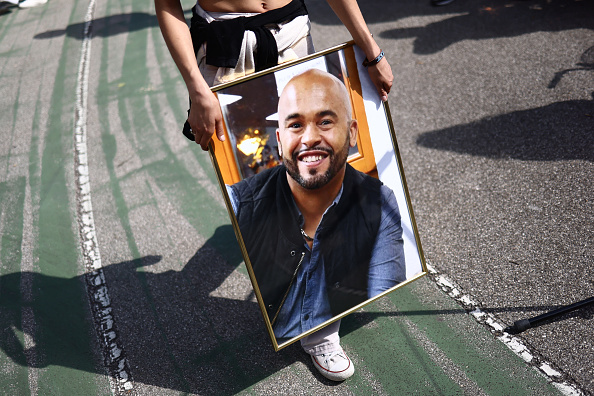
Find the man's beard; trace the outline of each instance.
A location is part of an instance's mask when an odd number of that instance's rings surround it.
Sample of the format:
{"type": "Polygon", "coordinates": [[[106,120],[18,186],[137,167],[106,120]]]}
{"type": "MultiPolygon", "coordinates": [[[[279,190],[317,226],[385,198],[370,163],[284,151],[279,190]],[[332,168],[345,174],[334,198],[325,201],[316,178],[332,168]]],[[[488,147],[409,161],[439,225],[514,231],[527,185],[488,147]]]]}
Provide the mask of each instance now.
{"type": "Polygon", "coordinates": [[[321,147],[314,147],[294,152],[291,159],[283,156],[283,161],[289,175],[293,179],[302,187],[309,190],[313,190],[323,187],[338,174],[345,164],[348,156],[349,148],[349,137],[347,133],[347,138],[342,149],[335,153],[331,148],[321,147]],[[313,150],[327,152],[330,163],[328,169],[323,173],[319,173],[317,169],[312,169],[309,171],[310,177],[306,179],[300,174],[297,157],[302,153],[313,150]]]}

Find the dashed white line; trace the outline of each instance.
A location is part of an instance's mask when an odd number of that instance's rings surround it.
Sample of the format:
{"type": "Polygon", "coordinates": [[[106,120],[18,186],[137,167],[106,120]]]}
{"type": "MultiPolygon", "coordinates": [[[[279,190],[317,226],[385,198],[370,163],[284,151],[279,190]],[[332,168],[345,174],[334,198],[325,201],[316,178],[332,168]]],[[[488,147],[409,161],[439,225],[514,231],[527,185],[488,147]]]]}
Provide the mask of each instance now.
{"type": "Polygon", "coordinates": [[[498,322],[492,314],[482,311],[477,303],[468,295],[463,293],[459,287],[454,282],[443,275],[438,273],[436,269],[427,263],[427,267],[430,278],[433,279],[440,289],[453,299],[463,306],[475,320],[489,328],[491,332],[495,334],[500,341],[527,363],[533,365],[540,373],[548,378],[553,386],[554,386],[563,394],[569,396],[582,396],[583,392],[574,385],[562,380],[563,377],[561,373],[553,368],[550,363],[546,362],[541,358],[537,359],[534,353],[518,338],[506,332],[504,326],[498,322]],[[541,364],[534,364],[538,362],[541,364]]]}
{"type": "Polygon", "coordinates": [[[85,262],[87,290],[95,323],[96,330],[101,341],[105,363],[110,375],[111,390],[115,394],[120,394],[133,389],[133,384],[128,365],[124,352],[118,341],[117,330],[114,321],[109,294],[103,271],[92,208],[87,149],[87,131],[86,126],[89,66],[91,50],[91,27],[95,5],[95,0],[90,0],[85,19],[80,62],[77,79],[75,118],[75,175],[77,187],[77,201],[78,221],[83,257],[85,262]]]}

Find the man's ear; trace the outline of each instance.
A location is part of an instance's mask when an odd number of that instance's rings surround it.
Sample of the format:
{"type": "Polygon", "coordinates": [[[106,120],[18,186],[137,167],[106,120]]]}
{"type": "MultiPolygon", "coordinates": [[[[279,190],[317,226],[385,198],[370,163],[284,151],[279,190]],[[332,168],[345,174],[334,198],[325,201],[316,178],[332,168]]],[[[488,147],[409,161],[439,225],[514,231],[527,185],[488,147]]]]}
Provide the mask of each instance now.
{"type": "Polygon", "coordinates": [[[279,129],[276,129],[276,137],[278,145],[279,157],[282,158],[282,148],[281,144],[280,137],[279,129]]]}
{"type": "Polygon", "coordinates": [[[350,121],[349,132],[349,141],[350,147],[354,147],[355,146],[357,142],[358,130],[358,124],[357,120],[354,119],[350,121]]]}

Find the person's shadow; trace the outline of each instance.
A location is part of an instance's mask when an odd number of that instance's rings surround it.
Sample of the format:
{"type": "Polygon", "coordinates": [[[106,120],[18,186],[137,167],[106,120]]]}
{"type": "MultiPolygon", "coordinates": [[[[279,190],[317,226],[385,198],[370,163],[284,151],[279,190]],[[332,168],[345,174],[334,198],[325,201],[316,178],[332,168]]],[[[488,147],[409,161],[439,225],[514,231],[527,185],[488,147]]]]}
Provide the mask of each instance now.
{"type": "MultiPolygon", "coordinates": [[[[336,386],[316,372],[298,342],[278,351],[274,352],[246,277],[238,274],[235,268],[243,262],[237,247],[232,243],[233,233],[230,225],[218,227],[212,238],[178,271],[158,272],[162,256],[149,256],[105,266],[103,271],[109,294],[100,296],[101,301],[109,300],[112,304],[99,306],[101,310],[110,310],[114,322],[93,320],[87,300],[94,301],[98,289],[93,286],[93,276],[85,275],[65,278],[33,272],[16,272],[0,276],[0,349],[18,366],[40,368],[56,366],[105,375],[105,369],[99,339],[102,333],[108,335],[121,349],[134,383],[204,395],[231,395],[253,386],[299,361],[325,386],[336,386]],[[33,298],[23,301],[23,287],[33,290],[33,298]],[[34,340],[32,346],[24,347],[20,333],[34,340]],[[226,248],[224,259],[218,251],[224,244],[226,248]],[[97,333],[92,331],[94,321],[97,333]],[[155,266],[150,272],[145,268],[155,266]]],[[[386,311],[371,308],[368,312],[356,312],[343,319],[340,334],[345,336],[367,325],[378,317],[409,315],[465,314],[464,309],[407,311],[386,311]]],[[[499,309],[504,311],[527,310],[541,310],[546,307],[512,307],[499,309]]]]}
{"type": "MultiPolygon", "coordinates": [[[[107,332],[121,348],[134,382],[186,392],[208,395],[234,394],[255,384],[297,361],[303,362],[320,382],[331,385],[312,368],[308,357],[297,342],[275,353],[247,277],[234,270],[243,262],[231,226],[225,225],[218,228],[212,238],[179,270],[158,271],[162,256],[146,256],[139,259],[104,266],[103,272],[109,295],[110,307],[100,306],[104,310],[110,308],[114,320],[107,332]],[[219,253],[225,245],[224,257],[219,253]]],[[[98,291],[85,283],[91,280],[88,275],[65,278],[33,272],[15,272],[0,277],[0,347],[14,363],[26,367],[60,366],[105,375],[101,362],[101,342],[92,335],[93,317],[89,312],[87,290],[91,295],[98,291]],[[33,299],[24,302],[22,288],[27,283],[33,291],[33,299]],[[24,347],[19,332],[34,339],[33,347],[24,347]],[[27,327],[24,317],[26,310],[32,313],[35,325],[27,327]]],[[[373,315],[364,316],[356,321],[364,324],[374,319],[373,315]]],[[[95,327],[108,326],[104,321],[97,321],[95,316],[95,327]]],[[[350,325],[347,333],[357,328],[350,325]]]]}
{"type": "MultiPolygon", "coordinates": [[[[102,37],[106,37],[113,36],[124,33],[132,32],[158,26],[158,21],[156,15],[142,12],[131,12],[131,13],[111,15],[93,19],[91,25],[91,31],[93,36],[102,37]]],[[[65,35],[78,39],[82,39],[83,37],[85,22],[79,22],[67,26],[66,28],[46,31],[38,34],[33,37],[36,39],[48,39],[65,35]]]]}
{"type": "MultiPolygon", "coordinates": [[[[414,38],[414,52],[418,54],[432,54],[440,51],[455,43],[465,40],[488,39],[502,37],[514,37],[538,31],[558,31],[581,28],[594,29],[594,18],[589,17],[594,11],[594,3],[590,1],[560,0],[545,1],[539,0],[512,0],[505,2],[490,0],[473,1],[467,0],[457,0],[446,7],[429,7],[429,1],[406,0],[395,3],[391,0],[377,0],[373,1],[360,2],[359,6],[368,24],[377,24],[397,21],[411,17],[433,15],[451,14],[452,16],[421,27],[401,27],[380,32],[380,37],[388,39],[401,39],[414,38]]],[[[110,15],[93,19],[91,26],[93,36],[107,37],[158,26],[156,15],[143,12],[126,13],[110,15]]],[[[310,19],[315,23],[329,26],[341,23],[325,1],[310,0],[306,2],[310,15],[310,19]]],[[[79,39],[83,38],[84,22],[72,24],[64,28],[47,31],[36,35],[35,39],[46,39],[64,35],[79,39]]],[[[189,9],[184,12],[187,20],[192,16],[189,9]]]]}
{"type": "MultiPolygon", "coordinates": [[[[143,12],[131,12],[126,13],[110,15],[93,19],[91,23],[91,35],[95,37],[109,37],[125,33],[133,32],[158,26],[158,21],[156,15],[143,12]]],[[[48,39],[65,35],[82,41],[84,33],[85,22],[78,22],[61,29],[50,30],[38,34],[33,37],[36,39],[48,39]]],[[[185,17],[189,20],[191,16],[191,10],[184,10],[185,17]]]]}
{"type": "Polygon", "coordinates": [[[470,123],[424,133],[418,137],[416,143],[422,147],[493,158],[510,158],[528,161],[582,160],[594,162],[594,96],[592,100],[573,100],[555,103],[545,106],[486,118],[470,123]]]}
{"type": "Polygon", "coordinates": [[[414,37],[414,54],[434,54],[453,44],[466,40],[477,40],[508,37],[518,37],[529,33],[546,31],[553,32],[576,29],[594,29],[594,18],[588,17],[594,14],[594,3],[587,1],[563,0],[541,1],[537,0],[531,1],[514,0],[506,2],[487,0],[476,2],[456,1],[444,9],[439,9],[445,13],[459,14],[422,27],[404,28],[398,28],[382,32],[380,37],[398,39],[414,37]]]}
{"type": "MultiPolygon", "coordinates": [[[[478,40],[520,36],[536,32],[556,32],[577,29],[594,29],[594,1],[560,0],[457,0],[445,7],[431,7],[428,0],[404,0],[396,2],[389,0],[359,1],[360,8],[370,28],[383,39],[413,39],[413,52],[417,54],[435,54],[454,44],[467,40],[478,40]],[[437,15],[439,20],[420,26],[410,26],[411,22],[406,19],[413,17],[427,17],[437,15]],[[382,24],[399,27],[382,30],[382,24]]],[[[310,18],[314,23],[325,25],[339,25],[340,21],[324,1],[307,1],[310,18]]]]}

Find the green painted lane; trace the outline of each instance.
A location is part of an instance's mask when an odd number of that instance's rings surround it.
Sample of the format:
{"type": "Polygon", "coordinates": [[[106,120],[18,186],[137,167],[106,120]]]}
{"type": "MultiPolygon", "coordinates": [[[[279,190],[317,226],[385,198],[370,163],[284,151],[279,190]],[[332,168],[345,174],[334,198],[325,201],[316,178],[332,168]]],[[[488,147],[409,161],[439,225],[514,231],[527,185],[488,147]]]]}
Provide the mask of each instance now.
{"type": "Polygon", "coordinates": [[[352,386],[357,387],[369,377],[381,384],[382,391],[386,394],[433,394],[454,395],[458,394],[515,395],[556,395],[560,393],[543,376],[526,366],[524,362],[486,329],[481,326],[459,306],[446,296],[435,292],[436,287],[426,277],[391,294],[386,298],[343,320],[342,332],[349,333],[342,339],[346,349],[354,351],[354,361],[359,360],[363,367],[352,386]]]}
{"type": "MultiPolygon", "coordinates": [[[[80,54],[80,39],[65,37],[51,100],[51,106],[41,163],[38,239],[36,252],[38,273],[34,278],[33,285],[35,303],[33,307],[37,331],[36,336],[36,347],[39,351],[39,366],[44,368],[40,370],[38,385],[40,394],[94,394],[101,393],[94,375],[101,361],[95,351],[97,343],[88,309],[88,298],[83,281],[76,224],[73,184],[70,170],[74,164],[72,152],[73,138],[73,121],[74,107],[76,79],[80,54]]],[[[70,19],[70,24],[80,20],[86,11],[86,3],[75,3],[70,19]]]]}
{"type": "MultiPolygon", "coordinates": [[[[182,109],[179,98],[179,84],[171,84],[172,78],[163,66],[160,58],[152,58],[147,54],[148,40],[154,40],[151,45],[160,48],[158,57],[163,57],[163,42],[158,29],[134,29],[135,25],[143,26],[148,4],[141,1],[131,1],[132,10],[130,18],[131,30],[127,37],[120,77],[115,80],[109,80],[107,73],[108,65],[114,54],[109,51],[122,51],[105,44],[101,58],[102,63],[99,87],[112,87],[107,96],[98,98],[99,111],[101,111],[103,148],[111,177],[111,186],[115,192],[118,188],[113,185],[120,182],[116,176],[114,159],[118,148],[114,134],[122,132],[142,162],[142,168],[135,172],[146,172],[168,196],[175,205],[183,211],[183,215],[201,235],[210,238],[218,227],[229,222],[225,208],[197,183],[195,174],[183,164],[164,138],[165,126],[161,118],[155,115],[160,113],[163,108],[182,109]],[[110,102],[117,102],[119,128],[113,131],[108,124],[110,102]],[[151,72],[161,73],[162,85],[154,87],[151,82],[151,72]],[[165,93],[166,102],[161,101],[161,93],[165,93]]],[[[208,155],[190,147],[213,187],[217,185],[216,178],[208,155]]],[[[112,2],[108,2],[107,14],[116,13],[120,11],[117,5],[111,8],[112,2]]],[[[126,210],[121,208],[120,217],[125,223],[126,210]]],[[[109,17],[107,24],[105,35],[109,35],[109,17]]]]}
{"type": "Polygon", "coordinates": [[[1,232],[0,257],[1,268],[0,273],[0,322],[2,326],[0,338],[0,366],[4,375],[0,376],[0,388],[15,394],[25,394],[29,393],[28,374],[25,355],[23,351],[24,339],[23,333],[20,329],[22,321],[21,308],[23,304],[20,291],[21,278],[20,269],[23,226],[23,215],[26,179],[22,177],[17,179],[0,183],[0,228],[1,232]],[[7,359],[8,355],[12,359],[7,359]]]}
{"type": "MultiPolygon", "coordinates": [[[[91,180],[100,226],[98,230],[110,295],[124,353],[128,353],[137,394],[319,394],[487,394],[491,395],[558,394],[554,388],[425,279],[410,285],[342,321],[343,344],[356,364],[356,376],[340,384],[330,384],[319,377],[297,343],[277,353],[272,350],[257,308],[248,291],[241,294],[236,290],[250,288],[225,207],[214,197],[219,189],[207,154],[194,145],[181,147],[166,138],[166,113],[182,118],[186,110],[185,90],[156,26],[152,2],[109,0],[100,4],[101,13],[95,15],[101,24],[94,39],[100,49],[90,59],[97,64],[96,87],[89,103],[97,113],[97,129],[89,143],[97,161],[91,163],[91,180]],[[189,247],[178,253],[180,231],[190,228],[189,247]],[[126,169],[126,160],[138,164],[126,169]],[[176,229],[176,222],[189,224],[176,229]]],[[[82,42],[75,36],[66,36],[50,79],[57,81],[47,98],[40,88],[32,114],[34,129],[41,132],[32,134],[27,175],[0,179],[0,275],[0,319],[3,326],[0,341],[0,387],[12,394],[110,394],[108,376],[91,317],[83,275],[73,178],[72,136],[76,78],[82,42]],[[31,200],[34,244],[32,271],[21,272],[27,200],[31,200]],[[50,102],[48,122],[43,121],[44,103],[50,102]],[[23,284],[28,285],[32,298],[25,300],[23,284]]],[[[66,2],[72,7],[68,26],[79,26],[89,2],[66,2]]],[[[17,104],[9,114],[0,117],[15,125],[17,104]]],[[[0,35],[7,30],[11,16],[0,20],[0,35]]]]}
{"type": "MultiPolygon", "coordinates": [[[[432,361],[428,353],[421,347],[407,328],[400,323],[395,323],[386,317],[377,317],[374,322],[377,329],[369,330],[362,328],[350,337],[343,337],[343,347],[353,345],[355,353],[352,357],[357,371],[357,375],[348,387],[355,387],[361,383],[368,385],[369,379],[373,379],[381,385],[381,389],[387,394],[402,394],[406,392],[426,394],[453,394],[459,389],[456,385],[441,368],[432,361]]],[[[368,394],[364,391],[358,394],[368,394]]]]}
{"type": "MultiPolygon", "coordinates": [[[[107,45],[102,48],[99,89],[106,95],[97,97],[100,114],[102,147],[109,175],[109,187],[117,207],[118,217],[125,232],[131,256],[139,260],[141,256],[130,214],[140,206],[155,206],[154,192],[141,186],[141,198],[128,196],[123,185],[130,178],[138,174],[152,180],[196,231],[212,244],[216,229],[228,223],[226,212],[196,180],[196,176],[179,158],[180,153],[170,147],[163,135],[165,126],[160,116],[163,107],[177,114],[185,114],[185,99],[180,97],[179,76],[170,74],[170,69],[164,65],[168,57],[156,27],[149,29],[135,29],[144,23],[142,15],[151,11],[146,3],[131,1],[130,32],[126,38],[121,74],[117,79],[110,80],[107,72],[110,61],[122,47],[107,45]],[[116,157],[123,147],[117,143],[124,138],[128,147],[133,147],[133,155],[140,159],[142,165],[131,174],[118,175],[116,157]],[[117,126],[109,122],[110,106],[117,109],[117,126]],[[161,84],[154,84],[154,73],[158,73],[161,84]]],[[[357,323],[362,314],[343,320],[344,344],[353,354],[358,368],[356,376],[340,387],[356,394],[369,394],[379,390],[385,394],[470,394],[464,387],[487,394],[529,393],[530,386],[555,394],[545,381],[536,375],[524,384],[508,373],[498,373],[497,361],[487,358],[467,341],[464,335],[452,330],[458,323],[436,320],[433,313],[435,306],[425,303],[408,288],[393,294],[388,312],[383,309],[370,313],[372,320],[357,323]],[[420,313],[405,320],[401,315],[390,315],[390,309],[399,312],[413,311],[420,313]],[[436,346],[440,350],[439,359],[426,345],[436,346]],[[447,359],[449,371],[442,366],[440,359],[447,359]]],[[[223,340],[206,355],[197,355],[191,366],[181,369],[174,355],[169,355],[174,368],[170,375],[183,383],[175,388],[180,391],[197,390],[192,383],[182,381],[184,373],[216,372],[224,367],[232,373],[229,383],[219,389],[224,395],[239,392],[257,395],[258,382],[272,383],[282,374],[268,371],[264,378],[236,362],[241,356],[246,337],[238,334],[231,343],[223,340]]],[[[150,301],[150,313],[156,323],[160,320],[149,273],[138,267],[136,275],[142,286],[143,299],[150,301]]],[[[209,158],[193,146],[192,153],[212,184],[216,185],[209,158]]],[[[218,239],[217,251],[230,262],[237,262],[227,257],[233,236],[218,239]]],[[[456,310],[468,327],[479,327],[455,305],[442,300],[451,309],[456,310]]],[[[497,344],[501,354],[520,367],[524,364],[501,344],[497,344]]],[[[119,4],[108,1],[106,15],[117,15],[121,10],[119,4]]],[[[166,338],[166,329],[161,327],[158,334],[164,344],[175,344],[176,340],[166,338]]],[[[291,351],[286,364],[294,365],[295,361],[291,351]]],[[[284,351],[271,360],[284,359],[284,351]]],[[[492,338],[485,330],[481,337],[492,338]]],[[[307,388],[308,379],[303,379],[303,388],[307,388]]]]}
{"type": "MultiPolygon", "coordinates": [[[[73,121],[76,79],[80,54],[80,39],[66,36],[60,40],[60,52],[50,55],[58,62],[45,64],[29,61],[41,54],[33,52],[33,42],[11,34],[9,38],[14,43],[2,42],[13,50],[3,53],[2,74],[19,78],[13,106],[3,113],[3,125],[9,127],[1,132],[17,134],[24,129],[17,116],[25,112],[31,115],[33,125],[27,165],[6,159],[10,167],[7,180],[0,183],[2,215],[0,305],[2,332],[0,363],[7,375],[0,375],[0,387],[9,394],[109,394],[109,382],[103,373],[102,358],[97,353],[97,339],[89,316],[88,299],[83,279],[74,200],[72,173],[73,121]],[[25,92],[20,86],[30,86],[31,70],[36,67],[45,69],[46,78],[35,86],[35,91],[25,92]],[[33,221],[25,226],[32,231],[32,246],[23,246],[25,209],[32,211],[27,218],[33,221]],[[26,189],[30,188],[29,207],[25,208],[26,189]],[[19,64],[14,73],[3,66],[19,64]],[[15,179],[10,177],[11,172],[26,174],[15,179]],[[47,122],[40,120],[46,110],[47,122]]],[[[56,9],[44,6],[27,13],[13,13],[1,21],[0,34],[6,39],[9,32],[45,28],[33,22],[47,18],[51,19],[56,9]]],[[[84,16],[87,4],[73,2],[60,10],[70,15],[68,24],[73,24],[84,16]]]]}
{"type": "Polygon", "coordinates": [[[0,249],[0,260],[3,272],[11,272],[18,271],[22,256],[22,250],[21,250],[23,230],[23,216],[26,182],[26,177],[18,177],[18,178],[0,183],[0,216],[3,220],[0,249]]]}
{"type": "MultiPolygon", "coordinates": [[[[169,382],[177,384],[175,388],[183,392],[189,392],[192,388],[184,378],[189,375],[187,364],[184,368],[168,345],[175,345],[180,340],[170,338],[171,323],[167,323],[159,312],[164,302],[159,297],[159,290],[155,290],[154,276],[140,265],[143,254],[142,242],[138,240],[144,238],[135,227],[135,216],[140,211],[148,211],[161,218],[155,194],[151,185],[155,186],[198,233],[224,255],[234,262],[240,263],[238,249],[229,247],[229,236],[234,239],[233,232],[228,232],[222,238],[218,231],[222,225],[228,224],[227,212],[197,180],[195,176],[178,157],[169,146],[163,135],[164,126],[160,117],[156,116],[168,103],[162,101],[163,96],[169,100],[179,100],[175,86],[168,84],[161,86],[152,86],[150,73],[166,71],[157,67],[160,63],[146,52],[155,36],[162,48],[162,39],[156,29],[134,29],[136,25],[143,26],[147,4],[139,1],[131,2],[132,10],[126,10],[126,15],[130,15],[130,33],[126,35],[123,47],[121,37],[110,32],[111,28],[117,29],[117,25],[112,23],[110,15],[120,15],[124,12],[119,2],[106,2],[106,16],[102,35],[107,37],[101,51],[96,100],[100,127],[100,144],[108,178],[107,184],[96,188],[107,189],[112,197],[117,220],[125,235],[129,256],[138,263],[136,271],[131,274],[135,279],[131,280],[139,294],[135,298],[143,301],[142,320],[151,322],[154,326],[152,341],[159,340],[159,349],[163,348],[162,365],[168,367],[169,382]],[[127,152],[126,157],[140,160],[140,166],[124,174],[118,169],[122,162],[122,152],[127,152]],[[109,73],[110,62],[123,52],[122,65],[116,78],[112,80],[109,73]],[[129,190],[132,184],[136,186],[133,191],[129,190]]],[[[207,153],[195,157],[200,167],[209,171],[208,182],[216,189],[216,180],[207,153]]],[[[129,309],[141,310],[123,303],[116,307],[116,319],[125,315],[129,309]]],[[[138,362],[136,348],[130,347],[131,362],[138,362]]],[[[166,239],[170,241],[180,237],[176,235],[168,235],[166,239]]],[[[127,328],[128,322],[120,327],[127,328]]]]}

